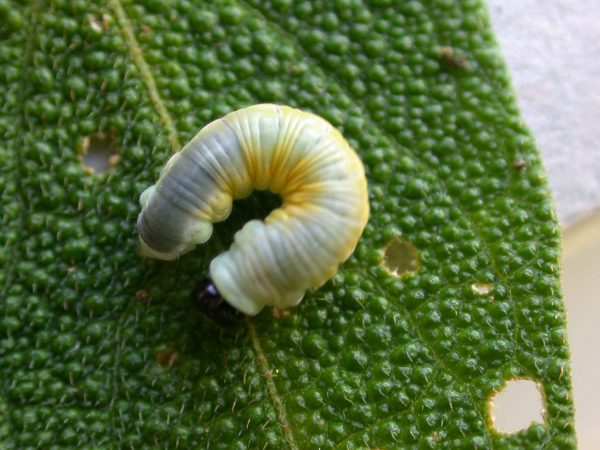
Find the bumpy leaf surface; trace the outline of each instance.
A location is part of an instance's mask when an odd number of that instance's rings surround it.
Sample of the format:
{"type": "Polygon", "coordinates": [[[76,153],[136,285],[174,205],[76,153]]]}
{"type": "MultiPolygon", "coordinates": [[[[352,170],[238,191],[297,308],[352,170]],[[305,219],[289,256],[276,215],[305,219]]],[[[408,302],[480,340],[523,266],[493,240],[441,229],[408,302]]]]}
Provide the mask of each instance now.
{"type": "Polygon", "coordinates": [[[0,448],[163,448],[571,448],[575,446],[569,364],[559,280],[559,232],[539,155],[519,113],[481,0],[400,1],[184,0],[30,1],[0,0],[0,264],[0,448]],[[231,329],[218,327],[194,310],[188,295],[206,272],[209,261],[230,243],[234,232],[250,217],[263,217],[275,202],[263,195],[236,204],[232,218],[216,227],[215,239],[174,263],[143,260],[137,254],[136,218],[140,191],[154,182],[164,161],[206,123],[230,111],[259,102],[278,102],[317,112],[338,127],[362,156],[368,171],[372,218],[354,255],[327,285],[309,294],[298,308],[275,318],[270,310],[231,329]],[[508,380],[522,377],[540,383],[546,406],[545,422],[508,436],[494,431],[488,409],[489,398],[508,380]],[[386,244],[397,236],[414,247],[420,264],[401,277],[392,276],[380,263],[386,244]],[[117,164],[102,176],[85,170],[81,153],[92,138],[118,150],[117,164]]]}

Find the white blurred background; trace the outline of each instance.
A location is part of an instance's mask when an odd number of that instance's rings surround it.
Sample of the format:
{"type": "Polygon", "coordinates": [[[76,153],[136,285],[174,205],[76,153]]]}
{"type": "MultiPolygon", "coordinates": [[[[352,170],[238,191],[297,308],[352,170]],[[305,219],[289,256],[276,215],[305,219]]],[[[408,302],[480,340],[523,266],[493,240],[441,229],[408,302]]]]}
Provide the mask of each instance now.
{"type": "MultiPolygon", "coordinates": [[[[600,0],[488,0],[494,28],[512,77],[522,114],[533,133],[543,156],[549,176],[564,234],[563,267],[563,286],[568,316],[568,328],[572,360],[578,441],[580,450],[600,449],[600,298],[598,286],[600,279],[600,0]]],[[[521,403],[529,400],[517,392],[509,399],[514,420],[521,420],[516,412],[524,407],[521,403]]]]}

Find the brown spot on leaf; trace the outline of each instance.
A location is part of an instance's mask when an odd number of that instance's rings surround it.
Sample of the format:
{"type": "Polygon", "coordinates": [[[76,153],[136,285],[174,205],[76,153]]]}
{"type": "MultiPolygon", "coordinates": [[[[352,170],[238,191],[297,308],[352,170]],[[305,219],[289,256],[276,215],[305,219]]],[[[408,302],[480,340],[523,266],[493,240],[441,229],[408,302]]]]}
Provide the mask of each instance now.
{"type": "Polygon", "coordinates": [[[525,170],[527,167],[527,166],[526,162],[522,159],[521,160],[520,158],[513,161],[513,167],[517,170],[521,172],[525,170]]]}
{"type": "Polygon", "coordinates": [[[147,303],[150,301],[150,295],[143,289],[141,289],[136,292],[136,299],[142,303],[146,304],[147,303]]]}
{"type": "Polygon", "coordinates": [[[171,368],[175,364],[178,354],[174,349],[168,347],[163,350],[159,352],[155,355],[155,359],[158,364],[165,368],[171,368]]]}
{"type": "Polygon", "coordinates": [[[466,57],[457,55],[454,48],[449,46],[444,46],[439,48],[439,55],[440,59],[449,65],[458,68],[464,68],[468,66],[468,61],[466,57]]]}

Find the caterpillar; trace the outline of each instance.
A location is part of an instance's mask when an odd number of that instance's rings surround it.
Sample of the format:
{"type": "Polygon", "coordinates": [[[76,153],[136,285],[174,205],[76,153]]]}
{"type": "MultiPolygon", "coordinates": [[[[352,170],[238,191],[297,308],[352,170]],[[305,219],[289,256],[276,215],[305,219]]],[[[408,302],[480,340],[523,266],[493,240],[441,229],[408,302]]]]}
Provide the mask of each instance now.
{"type": "Polygon", "coordinates": [[[181,150],[171,157],[161,171],[158,181],[140,195],[141,210],[137,222],[142,256],[171,261],[209,239],[213,230],[213,223],[223,221],[230,215],[233,200],[249,196],[253,190],[269,190],[281,197],[283,203],[263,220],[250,220],[235,235],[232,247],[212,259],[209,268],[209,275],[219,295],[229,304],[246,315],[255,315],[267,305],[282,309],[296,305],[301,301],[307,289],[320,287],[336,273],[338,266],[352,254],[367,223],[369,215],[367,182],[362,161],[338,130],[324,119],[314,114],[282,105],[259,104],[232,112],[208,124],[181,150]]]}

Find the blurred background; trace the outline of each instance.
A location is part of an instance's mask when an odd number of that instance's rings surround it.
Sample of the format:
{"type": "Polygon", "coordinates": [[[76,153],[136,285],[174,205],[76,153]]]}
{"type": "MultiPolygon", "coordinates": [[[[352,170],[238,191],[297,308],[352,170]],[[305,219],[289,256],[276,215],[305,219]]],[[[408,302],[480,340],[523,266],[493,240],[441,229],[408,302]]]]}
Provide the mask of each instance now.
{"type": "MultiPolygon", "coordinates": [[[[525,120],[533,132],[544,159],[563,228],[563,288],[568,316],[568,328],[572,360],[577,432],[579,447],[584,450],[600,448],[600,391],[598,384],[600,369],[600,296],[597,284],[600,280],[600,25],[600,2],[596,0],[488,0],[493,25],[501,48],[510,70],[520,107],[525,120]]],[[[509,400],[515,421],[528,398],[516,391],[509,400]]]]}

